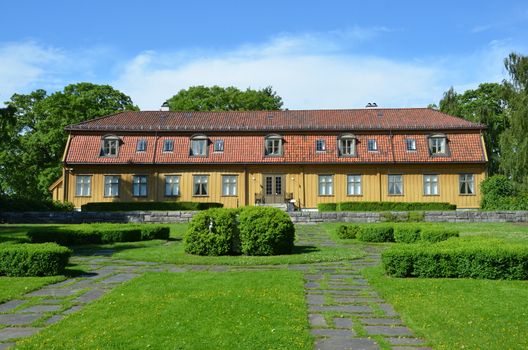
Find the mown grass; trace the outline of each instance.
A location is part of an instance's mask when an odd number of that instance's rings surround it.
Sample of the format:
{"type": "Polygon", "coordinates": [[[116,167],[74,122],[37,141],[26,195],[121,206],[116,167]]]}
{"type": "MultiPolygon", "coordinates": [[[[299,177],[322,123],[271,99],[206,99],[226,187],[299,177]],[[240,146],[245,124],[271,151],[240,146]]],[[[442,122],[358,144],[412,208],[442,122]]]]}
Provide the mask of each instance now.
{"type": "Polygon", "coordinates": [[[10,300],[18,298],[25,294],[38,289],[48,284],[59,282],[65,279],[65,276],[38,277],[4,277],[0,277],[0,303],[10,300]]]}
{"type": "Polygon", "coordinates": [[[22,349],[205,349],[312,349],[313,340],[309,333],[303,289],[302,273],[290,271],[258,271],[215,273],[208,272],[166,273],[154,273],[146,274],[119,287],[98,301],[38,334],[17,344],[22,349]]]}
{"type": "Polygon", "coordinates": [[[526,307],[528,298],[528,281],[481,280],[465,279],[438,279],[392,278],[385,276],[382,267],[363,269],[364,275],[376,289],[401,315],[406,324],[420,336],[428,340],[435,349],[528,349],[528,308],[526,307]]]}

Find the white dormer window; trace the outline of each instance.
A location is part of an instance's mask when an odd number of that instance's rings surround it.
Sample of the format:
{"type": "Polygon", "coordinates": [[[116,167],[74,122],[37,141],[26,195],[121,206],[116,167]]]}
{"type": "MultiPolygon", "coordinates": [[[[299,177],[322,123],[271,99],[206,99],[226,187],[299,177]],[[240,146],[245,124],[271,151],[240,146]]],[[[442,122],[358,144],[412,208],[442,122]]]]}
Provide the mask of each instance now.
{"type": "Polygon", "coordinates": [[[341,136],[338,140],[338,146],[339,156],[355,156],[356,154],[356,138],[354,135],[350,134],[346,134],[341,136]]]}
{"type": "Polygon", "coordinates": [[[441,134],[436,134],[438,135],[433,135],[429,137],[429,146],[430,154],[433,155],[443,155],[447,154],[447,138],[445,135],[441,134]]]}
{"type": "Polygon", "coordinates": [[[283,153],[283,140],[281,136],[279,135],[270,135],[265,138],[265,155],[270,156],[281,156],[283,153]]]}
{"type": "Polygon", "coordinates": [[[415,151],[417,150],[416,145],[416,140],[414,139],[406,139],[406,147],[407,151],[415,151]]]}
{"type": "Polygon", "coordinates": [[[108,135],[110,136],[104,136],[102,139],[100,156],[111,157],[116,157],[118,154],[120,140],[117,136],[113,135],[108,135]]]}
{"type": "Polygon", "coordinates": [[[378,150],[377,141],[374,139],[369,139],[368,142],[368,151],[373,152],[377,151],[378,150]]]}
{"type": "Polygon", "coordinates": [[[136,148],[136,152],[145,152],[147,147],[147,140],[145,139],[141,139],[137,141],[136,148]]]}
{"type": "Polygon", "coordinates": [[[174,146],[174,141],[170,139],[165,139],[163,145],[163,152],[173,152],[174,146]]]}
{"type": "Polygon", "coordinates": [[[204,135],[197,135],[199,136],[194,136],[191,138],[190,147],[190,155],[193,156],[207,156],[208,150],[208,138],[204,135]]]}

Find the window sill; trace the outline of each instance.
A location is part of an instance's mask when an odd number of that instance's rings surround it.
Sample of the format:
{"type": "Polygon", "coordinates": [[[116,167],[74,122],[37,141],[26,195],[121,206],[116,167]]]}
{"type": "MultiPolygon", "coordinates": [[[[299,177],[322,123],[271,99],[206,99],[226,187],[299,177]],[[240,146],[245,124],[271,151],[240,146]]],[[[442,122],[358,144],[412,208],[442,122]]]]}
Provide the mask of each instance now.
{"type": "Polygon", "coordinates": [[[78,198],[89,198],[93,196],[89,195],[76,195],[73,197],[78,198]]]}
{"type": "Polygon", "coordinates": [[[237,195],[221,195],[221,197],[233,198],[234,197],[235,198],[239,196],[237,195]]]}
{"type": "Polygon", "coordinates": [[[333,197],[336,196],[332,194],[328,195],[324,195],[318,194],[318,197],[333,197]]]}
{"type": "Polygon", "coordinates": [[[350,197],[363,197],[363,194],[348,194],[345,196],[350,197]]]}
{"type": "Polygon", "coordinates": [[[169,195],[165,194],[164,197],[169,198],[176,198],[180,197],[179,193],[178,195],[169,195]]]}
{"type": "Polygon", "coordinates": [[[476,194],[460,194],[459,192],[459,196],[476,196],[476,194]]]}
{"type": "Polygon", "coordinates": [[[118,195],[114,195],[116,196],[103,196],[103,198],[117,198],[121,197],[118,195]]]}
{"type": "Polygon", "coordinates": [[[405,195],[403,194],[388,194],[388,196],[395,197],[402,197],[405,195]]]}
{"type": "Polygon", "coordinates": [[[440,194],[423,194],[423,196],[428,197],[440,197],[440,194]]]}
{"type": "Polygon", "coordinates": [[[191,197],[209,197],[209,195],[194,195],[191,197]]]}
{"type": "Polygon", "coordinates": [[[131,197],[136,198],[148,198],[148,195],[141,196],[137,195],[134,195],[131,197]]]}
{"type": "Polygon", "coordinates": [[[268,154],[263,155],[266,157],[276,158],[280,157],[284,157],[284,155],[282,154],[276,155],[268,154]]]}

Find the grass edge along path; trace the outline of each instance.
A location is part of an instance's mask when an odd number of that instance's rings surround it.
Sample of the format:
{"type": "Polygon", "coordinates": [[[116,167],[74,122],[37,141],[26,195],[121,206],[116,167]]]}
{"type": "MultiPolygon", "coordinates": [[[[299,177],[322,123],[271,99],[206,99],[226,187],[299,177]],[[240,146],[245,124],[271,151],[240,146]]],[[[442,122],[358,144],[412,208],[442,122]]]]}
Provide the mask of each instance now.
{"type": "Polygon", "coordinates": [[[253,271],[249,272],[222,272],[148,273],[122,285],[81,311],[52,326],[35,336],[25,339],[16,345],[21,349],[84,349],[101,348],[124,349],[132,348],[185,349],[313,349],[313,339],[308,330],[307,310],[304,298],[303,275],[297,271],[253,271]]]}
{"type": "Polygon", "coordinates": [[[384,275],[382,266],[363,269],[363,274],[371,284],[401,315],[405,323],[420,336],[426,339],[437,349],[528,349],[528,310],[525,306],[528,299],[528,281],[483,280],[471,279],[392,278],[384,275]]]}
{"type": "Polygon", "coordinates": [[[3,303],[13,299],[19,298],[28,293],[41,288],[47,285],[65,280],[67,277],[59,275],[60,276],[36,277],[11,277],[1,276],[0,281],[0,303],[3,303]]]}

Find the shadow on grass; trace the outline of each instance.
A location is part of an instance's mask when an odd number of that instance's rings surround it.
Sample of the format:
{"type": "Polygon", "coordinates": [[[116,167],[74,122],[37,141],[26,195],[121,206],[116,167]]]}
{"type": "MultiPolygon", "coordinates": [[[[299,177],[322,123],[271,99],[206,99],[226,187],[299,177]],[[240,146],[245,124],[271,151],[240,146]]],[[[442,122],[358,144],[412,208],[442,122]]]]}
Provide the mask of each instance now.
{"type": "Polygon", "coordinates": [[[310,245],[301,245],[297,246],[296,244],[293,249],[291,254],[288,255],[303,254],[305,254],[317,252],[321,251],[318,247],[310,245]]]}

